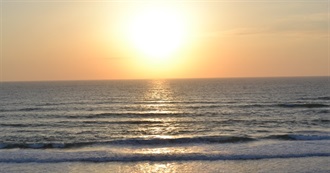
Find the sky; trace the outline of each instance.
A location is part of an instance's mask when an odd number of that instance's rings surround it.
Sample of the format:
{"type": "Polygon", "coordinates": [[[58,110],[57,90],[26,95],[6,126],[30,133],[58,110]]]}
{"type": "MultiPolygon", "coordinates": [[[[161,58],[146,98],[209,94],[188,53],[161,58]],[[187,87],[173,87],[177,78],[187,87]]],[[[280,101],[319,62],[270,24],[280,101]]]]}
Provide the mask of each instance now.
{"type": "Polygon", "coordinates": [[[249,1],[142,1],[85,1],[30,0],[1,0],[1,40],[0,77],[1,81],[80,80],[129,79],[170,78],[216,78],[239,77],[271,77],[294,76],[329,76],[330,69],[329,58],[329,4],[328,0],[279,1],[271,0],[249,1]]]}

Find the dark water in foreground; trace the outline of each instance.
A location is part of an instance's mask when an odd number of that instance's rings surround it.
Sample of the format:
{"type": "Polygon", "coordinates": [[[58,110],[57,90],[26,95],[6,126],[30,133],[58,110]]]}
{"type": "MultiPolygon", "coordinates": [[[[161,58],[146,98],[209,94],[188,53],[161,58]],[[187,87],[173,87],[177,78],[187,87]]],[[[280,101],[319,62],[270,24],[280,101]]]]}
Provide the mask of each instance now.
{"type": "Polygon", "coordinates": [[[267,78],[233,79],[205,79],[106,81],[44,82],[29,82],[1,83],[0,91],[0,163],[21,163],[32,162],[49,163],[86,161],[91,162],[102,162],[169,161],[220,160],[236,160],[309,157],[315,156],[330,157],[330,77],[314,77],[312,78],[267,78]]]}

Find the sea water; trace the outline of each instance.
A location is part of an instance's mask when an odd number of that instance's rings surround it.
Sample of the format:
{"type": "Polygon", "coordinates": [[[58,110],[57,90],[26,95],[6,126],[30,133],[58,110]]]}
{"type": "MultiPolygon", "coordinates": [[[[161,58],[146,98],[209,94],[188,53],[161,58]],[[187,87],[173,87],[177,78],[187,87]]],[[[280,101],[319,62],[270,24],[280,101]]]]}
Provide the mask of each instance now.
{"type": "MultiPolygon", "coordinates": [[[[28,171],[35,172],[35,165],[57,165],[83,163],[97,163],[114,165],[142,163],[147,164],[160,163],[165,164],[175,162],[188,164],[197,162],[202,164],[211,161],[251,161],[257,159],[266,160],[312,158],[330,161],[330,77],[303,77],[301,78],[251,78],[217,79],[128,80],[96,81],[21,82],[3,82],[0,86],[0,167],[3,172],[16,172],[11,169],[23,164],[25,168],[18,171],[28,171]]],[[[115,172],[121,172],[125,170],[116,169],[115,172]]]]}

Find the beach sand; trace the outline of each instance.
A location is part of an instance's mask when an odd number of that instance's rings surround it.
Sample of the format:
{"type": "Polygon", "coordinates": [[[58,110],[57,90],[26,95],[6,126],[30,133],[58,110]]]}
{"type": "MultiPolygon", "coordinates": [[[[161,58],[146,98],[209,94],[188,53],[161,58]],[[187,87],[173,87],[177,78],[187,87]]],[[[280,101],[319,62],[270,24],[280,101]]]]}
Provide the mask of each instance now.
{"type": "Polygon", "coordinates": [[[226,172],[236,173],[243,172],[256,172],[275,173],[279,172],[284,173],[293,173],[297,172],[302,173],[312,172],[319,173],[323,173],[330,172],[329,162],[330,164],[330,157],[304,157],[300,158],[276,159],[245,160],[207,161],[191,161],[169,162],[117,162],[95,163],[86,162],[42,163],[0,163],[0,171],[9,173],[12,172],[29,172],[33,173],[50,172],[58,172],[65,173],[63,172],[78,173],[84,172],[93,173],[103,172],[138,173],[152,173],[156,172],[171,173],[194,173],[207,172],[211,173],[226,172]]]}

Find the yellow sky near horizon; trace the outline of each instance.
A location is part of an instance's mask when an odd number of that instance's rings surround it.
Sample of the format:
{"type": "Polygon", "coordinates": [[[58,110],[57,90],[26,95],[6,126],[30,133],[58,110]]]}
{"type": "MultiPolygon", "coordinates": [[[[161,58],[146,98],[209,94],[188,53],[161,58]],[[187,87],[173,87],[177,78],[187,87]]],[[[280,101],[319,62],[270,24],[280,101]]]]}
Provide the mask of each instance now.
{"type": "Polygon", "coordinates": [[[287,76],[329,76],[329,20],[328,1],[283,1],[279,2],[270,0],[260,1],[155,1],[41,1],[9,1],[3,0],[1,4],[2,34],[1,81],[59,80],[122,79],[168,78],[248,77],[287,76]]]}

